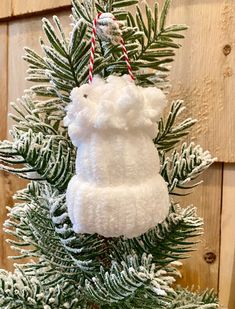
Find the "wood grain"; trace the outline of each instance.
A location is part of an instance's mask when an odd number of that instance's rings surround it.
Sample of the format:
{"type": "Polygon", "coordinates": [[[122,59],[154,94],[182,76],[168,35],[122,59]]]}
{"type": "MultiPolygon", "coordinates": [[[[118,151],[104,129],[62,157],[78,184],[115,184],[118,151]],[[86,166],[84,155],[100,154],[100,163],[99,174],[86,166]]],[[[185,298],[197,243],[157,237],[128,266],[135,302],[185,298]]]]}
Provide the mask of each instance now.
{"type": "Polygon", "coordinates": [[[71,5],[71,0],[39,0],[41,1],[35,0],[1,0],[0,3],[0,20],[3,19],[16,17],[21,15],[25,15],[45,11],[56,9],[59,9],[67,7],[71,5]]]}
{"type": "MultiPolygon", "coordinates": [[[[8,61],[5,61],[5,65],[8,65],[6,72],[8,72],[6,85],[8,89],[8,96],[4,96],[7,108],[3,113],[6,121],[7,111],[12,112],[10,105],[6,103],[14,101],[23,95],[25,89],[29,88],[31,84],[25,81],[27,66],[27,64],[21,59],[24,54],[24,47],[28,46],[37,51],[40,52],[39,37],[43,36],[41,25],[41,17],[32,17],[27,19],[15,20],[9,24],[8,43],[8,56],[7,54],[8,61]]],[[[0,196],[6,197],[2,204],[2,209],[4,209],[4,213],[2,217],[4,222],[6,216],[5,205],[12,206],[13,204],[12,196],[16,191],[25,187],[27,183],[21,179],[13,175],[5,174],[1,176],[4,178],[5,186],[3,190],[0,183],[0,196]]],[[[7,256],[17,255],[14,250],[13,252],[6,243],[3,246],[5,254],[2,257],[4,268],[11,270],[13,269],[13,261],[8,259],[7,256]]],[[[58,14],[59,17],[67,30],[67,34],[70,30],[69,12],[66,11],[62,14],[58,14]]],[[[6,134],[8,139],[11,139],[9,131],[14,123],[10,118],[7,118],[6,134]]],[[[4,46],[6,49],[7,43],[5,42],[4,46]]],[[[0,223],[2,227],[1,221],[0,223]]]]}
{"type": "Polygon", "coordinates": [[[234,309],[235,307],[235,245],[235,183],[235,164],[225,164],[224,168],[223,181],[223,192],[222,207],[221,230],[221,260],[219,278],[219,293],[221,304],[222,304],[229,309],[234,309]]]}
{"type": "Polygon", "coordinates": [[[39,0],[41,1],[35,0],[24,0],[22,4],[22,0],[12,0],[12,15],[15,16],[31,13],[43,11],[51,9],[59,8],[63,7],[68,6],[71,4],[71,0],[49,0],[51,1],[45,0],[39,0]]]}
{"type": "MultiPolygon", "coordinates": [[[[10,247],[6,242],[6,239],[10,237],[3,233],[3,224],[7,217],[7,211],[6,206],[12,206],[14,202],[13,201],[13,195],[18,189],[23,187],[26,183],[14,176],[5,172],[1,172],[0,175],[0,248],[1,252],[0,267],[5,268],[11,270],[13,269],[13,261],[9,260],[8,256],[15,254],[10,247]]],[[[7,117],[9,108],[8,104],[9,76],[9,52],[8,45],[9,41],[8,30],[9,29],[8,24],[0,24],[0,66],[1,70],[0,81],[0,91],[1,95],[0,100],[0,115],[1,119],[0,134],[0,139],[3,140],[8,137],[8,119],[7,117]]]]}
{"type": "MultiPolygon", "coordinates": [[[[19,98],[24,94],[24,90],[29,88],[33,85],[24,79],[27,75],[27,63],[22,60],[24,53],[24,47],[28,46],[41,54],[42,54],[41,48],[39,42],[39,37],[44,37],[42,29],[41,17],[37,16],[38,17],[31,17],[26,19],[16,20],[10,23],[9,26],[9,79],[8,83],[9,91],[9,102],[14,101],[19,98]]],[[[60,19],[64,27],[65,33],[71,32],[70,23],[70,18],[69,20],[70,11],[66,11],[63,13],[57,14],[60,19]]],[[[9,129],[12,125],[12,122],[9,118],[8,121],[9,121],[8,125],[9,129]]],[[[52,19],[51,14],[45,17],[52,19]]]]}
{"type": "Polygon", "coordinates": [[[205,289],[208,288],[214,288],[217,292],[218,288],[219,256],[220,256],[220,222],[221,200],[222,172],[222,163],[215,163],[203,174],[202,179],[205,182],[194,190],[193,193],[187,196],[176,199],[180,201],[181,205],[186,206],[193,204],[198,209],[198,213],[204,220],[204,235],[196,248],[198,250],[193,253],[191,257],[183,263],[183,276],[180,282],[185,286],[189,286],[194,285],[195,288],[205,289]],[[209,265],[206,261],[204,256],[211,253],[215,256],[215,261],[209,265]]]}
{"type": "Polygon", "coordinates": [[[0,27],[0,62],[1,73],[0,78],[0,94],[1,92],[0,101],[1,125],[0,128],[0,138],[2,139],[6,138],[7,126],[7,112],[8,82],[8,66],[7,68],[8,60],[8,54],[7,56],[8,48],[8,25],[6,24],[1,24],[0,27]]]}
{"type": "MultiPolygon", "coordinates": [[[[0,175],[0,253],[1,251],[0,266],[1,268],[5,268],[10,270],[13,269],[13,261],[8,260],[8,256],[12,256],[13,252],[10,247],[6,242],[6,239],[10,237],[3,233],[3,224],[7,217],[7,211],[6,206],[13,206],[13,195],[16,190],[15,185],[18,181],[15,181],[15,177],[5,172],[1,172],[0,175]]],[[[1,24],[0,27],[0,66],[1,70],[0,81],[0,91],[1,95],[0,102],[0,116],[1,120],[0,133],[0,139],[2,140],[7,138],[8,126],[7,118],[8,110],[8,46],[8,24],[1,24]]]]}
{"type": "Polygon", "coordinates": [[[11,16],[12,12],[11,14],[12,10],[11,5],[11,0],[1,0],[0,3],[0,19],[5,18],[11,16]]]}
{"type": "MultiPolygon", "coordinates": [[[[7,59],[8,57],[7,52],[8,32],[8,28],[7,24],[1,24],[0,27],[0,67],[1,71],[0,80],[0,91],[1,95],[0,100],[0,116],[1,120],[0,131],[0,138],[1,140],[6,138],[7,130],[7,96],[8,98],[7,91],[7,76],[8,72],[7,67],[7,59]]],[[[0,261],[0,267],[6,267],[6,255],[5,236],[3,233],[3,224],[6,217],[6,213],[7,195],[6,193],[7,183],[6,173],[1,172],[0,175],[0,250],[1,254],[0,261]]]]}
{"type": "Polygon", "coordinates": [[[177,53],[176,60],[173,65],[171,76],[172,85],[171,98],[174,99],[178,98],[184,99],[188,109],[188,116],[192,116],[199,120],[191,135],[191,139],[202,145],[205,149],[209,149],[214,156],[221,162],[235,162],[235,110],[234,105],[235,89],[234,85],[235,81],[234,69],[235,65],[234,49],[235,45],[235,0],[174,0],[169,11],[168,24],[175,23],[186,23],[189,27],[186,33],[186,39],[182,43],[183,47],[177,53]],[[231,46],[231,53],[225,56],[224,49],[225,44],[231,46]]]}

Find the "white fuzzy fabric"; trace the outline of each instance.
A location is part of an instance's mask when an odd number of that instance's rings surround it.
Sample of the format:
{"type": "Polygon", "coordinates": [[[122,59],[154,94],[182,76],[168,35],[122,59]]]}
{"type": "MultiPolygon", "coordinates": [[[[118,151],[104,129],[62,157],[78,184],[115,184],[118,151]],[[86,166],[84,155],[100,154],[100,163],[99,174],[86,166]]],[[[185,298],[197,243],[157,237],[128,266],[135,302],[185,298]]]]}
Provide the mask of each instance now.
{"type": "Polygon", "coordinates": [[[99,131],[109,130],[113,129],[121,131],[139,130],[144,131],[153,139],[157,134],[157,123],[166,104],[166,98],[162,91],[155,87],[144,88],[135,85],[127,74],[121,77],[115,76],[109,76],[106,82],[96,75],[93,80],[92,84],[85,84],[78,88],[74,88],[71,93],[72,104],[67,107],[67,115],[64,122],[65,126],[68,126],[69,134],[75,146],[79,146],[85,137],[90,135],[94,130],[99,131]]]}
{"type": "Polygon", "coordinates": [[[76,162],[76,174],[69,183],[67,191],[67,207],[75,232],[82,233],[97,233],[106,237],[115,237],[123,235],[129,238],[138,236],[165,219],[169,210],[169,198],[167,186],[159,172],[159,155],[151,139],[157,135],[157,126],[155,122],[159,119],[167,100],[161,90],[152,87],[144,88],[135,85],[128,76],[119,77],[111,76],[105,81],[99,77],[95,77],[91,85],[87,84],[73,90],[71,94],[71,103],[68,107],[64,122],[68,129],[69,134],[74,145],[78,147],[76,162]]]}

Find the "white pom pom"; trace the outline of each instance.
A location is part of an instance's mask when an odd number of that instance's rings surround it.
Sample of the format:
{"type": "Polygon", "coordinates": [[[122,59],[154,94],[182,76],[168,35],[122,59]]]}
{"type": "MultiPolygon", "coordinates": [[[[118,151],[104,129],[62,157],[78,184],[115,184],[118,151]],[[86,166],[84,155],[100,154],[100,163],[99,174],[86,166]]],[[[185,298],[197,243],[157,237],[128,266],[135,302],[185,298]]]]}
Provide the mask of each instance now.
{"type": "Polygon", "coordinates": [[[92,84],[83,85],[79,88],[75,88],[71,93],[71,99],[72,103],[67,106],[67,115],[64,120],[64,126],[73,127],[74,132],[77,126],[79,132],[75,139],[70,136],[76,147],[79,141],[96,129],[101,131],[109,129],[134,130],[138,128],[147,131],[151,138],[156,137],[157,127],[156,121],[160,118],[162,112],[166,105],[166,98],[162,91],[153,87],[144,88],[135,85],[129,76],[125,75],[121,77],[115,76],[110,76],[106,82],[98,76],[95,76],[92,84]]]}

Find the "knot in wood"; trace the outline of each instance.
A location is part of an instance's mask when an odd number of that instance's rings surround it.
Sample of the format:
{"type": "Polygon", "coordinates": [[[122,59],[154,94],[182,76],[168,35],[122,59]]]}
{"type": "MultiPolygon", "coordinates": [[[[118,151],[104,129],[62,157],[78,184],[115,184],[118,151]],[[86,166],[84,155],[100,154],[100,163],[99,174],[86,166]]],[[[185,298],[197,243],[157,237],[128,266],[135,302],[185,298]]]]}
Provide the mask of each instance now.
{"type": "Polygon", "coordinates": [[[232,48],[230,44],[226,44],[223,48],[223,52],[225,56],[228,56],[231,52],[232,48]]]}
{"type": "Polygon", "coordinates": [[[205,263],[212,264],[216,261],[216,254],[213,252],[208,252],[204,254],[204,260],[207,262],[205,263]]]}

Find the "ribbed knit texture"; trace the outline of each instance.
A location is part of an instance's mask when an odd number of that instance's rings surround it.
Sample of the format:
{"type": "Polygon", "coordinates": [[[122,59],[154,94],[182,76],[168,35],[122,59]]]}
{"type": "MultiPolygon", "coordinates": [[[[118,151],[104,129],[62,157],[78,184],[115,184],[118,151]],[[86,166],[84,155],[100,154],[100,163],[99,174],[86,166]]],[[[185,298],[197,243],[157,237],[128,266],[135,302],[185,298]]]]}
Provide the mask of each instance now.
{"type": "Polygon", "coordinates": [[[159,172],[159,156],[152,139],[157,133],[157,127],[156,122],[166,104],[165,95],[157,88],[143,88],[135,85],[128,76],[119,77],[111,76],[106,81],[96,76],[91,85],[84,85],[73,90],[71,96],[72,103],[68,107],[65,122],[74,145],[78,147],[76,162],[76,174],[69,183],[67,191],[67,207],[75,232],[82,233],[97,233],[106,237],[115,237],[123,235],[129,238],[138,236],[165,219],[169,209],[169,198],[167,186],[159,172]]]}

